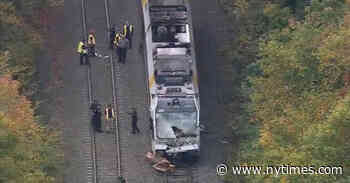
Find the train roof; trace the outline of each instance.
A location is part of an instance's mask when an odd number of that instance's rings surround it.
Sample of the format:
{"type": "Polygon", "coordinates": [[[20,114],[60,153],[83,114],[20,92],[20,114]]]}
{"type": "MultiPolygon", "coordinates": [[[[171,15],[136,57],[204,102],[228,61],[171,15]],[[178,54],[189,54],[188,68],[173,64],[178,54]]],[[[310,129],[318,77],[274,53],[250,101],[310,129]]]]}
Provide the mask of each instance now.
{"type": "Polygon", "coordinates": [[[174,96],[175,95],[190,95],[198,93],[198,71],[196,67],[196,62],[194,45],[193,40],[192,23],[189,4],[187,0],[149,0],[147,6],[144,6],[144,10],[147,49],[147,60],[149,79],[150,93],[155,94],[174,96]]]}
{"type": "Polygon", "coordinates": [[[168,23],[166,24],[173,23],[171,24],[178,23],[187,23],[187,21],[189,17],[187,10],[186,3],[182,0],[152,0],[154,1],[150,1],[150,14],[151,24],[160,23],[168,23]]]}
{"type": "Polygon", "coordinates": [[[149,0],[150,6],[177,6],[181,5],[185,6],[186,4],[185,0],[149,0]]]}
{"type": "Polygon", "coordinates": [[[188,66],[188,63],[184,62],[180,60],[171,60],[169,59],[165,60],[166,59],[158,61],[156,65],[156,69],[158,70],[158,74],[161,75],[163,74],[164,75],[171,72],[172,73],[177,73],[175,72],[184,73],[189,73],[190,69],[188,66]]]}
{"type": "MultiPolygon", "coordinates": [[[[162,75],[166,76],[173,75],[171,76],[180,75],[189,75],[191,71],[191,67],[190,65],[192,61],[191,56],[186,54],[188,53],[187,48],[157,48],[156,54],[154,58],[156,60],[155,64],[155,68],[157,71],[158,76],[162,76],[162,75]]],[[[177,79],[175,78],[168,78],[171,79],[177,79]]]]}

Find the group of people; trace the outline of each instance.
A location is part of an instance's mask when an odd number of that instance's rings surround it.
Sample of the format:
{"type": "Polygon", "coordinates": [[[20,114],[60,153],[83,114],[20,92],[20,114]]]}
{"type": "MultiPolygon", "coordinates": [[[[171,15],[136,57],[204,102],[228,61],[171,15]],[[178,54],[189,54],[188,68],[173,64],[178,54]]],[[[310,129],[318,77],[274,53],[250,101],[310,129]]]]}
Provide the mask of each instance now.
{"type": "MultiPolygon", "coordinates": [[[[122,63],[125,63],[127,54],[127,50],[132,48],[132,39],[134,30],[134,26],[130,24],[127,20],[123,26],[123,28],[122,32],[117,32],[114,24],[109,31],[110,35],[110,48],[113,49],[115,48],[118,56],[118,61],[122,63]]],[[[94,31],[90,31],[88,37],[87,45],[85,45],[85,41],[84,39],[79,42],[78,45],[77,51],[80,55],[80,65],[88,65],[89,63],[88,57],[103,57],[103,56],[102,55],[97,53],[95,48],[96,46],[96,37],[94,31]]],[[[104,57],[108,57],[109,56],[104,56],[104,57]]]]}
{"type": "MultiPolygon", "coordinates": [[[[97,53],[95,48],[96,46],[96,37],[94,31],[90,31],[88,37],[87,45],[85,45],[84,40],[80,41],[78,45],[77,51],[80,55],[80,65],[88,65],[89,63],[88,57],[103,57],[102,55],[97,53]]],[[[108,56],[103,56],[106,58],[108,58],[108,56]]]]}
{"type": "MultiPolygon", "coordinates": [[[[101,106],[97,100],[94,100],[90,107],[93,113],[92,118],[92,124],[96,132],[103,132],[102,129],[102,117],[101,106]]],[[[107,104],[109,105],[106,105],[104,110],[105,122],[105,130],[107,133],[113,131],[113,121],[115,118],[115,113],[113,108],[111,104],[107,104]]],[[[131,133],[133,134],[140,133],[140,131],[137,125],[138,120],[136,108],[132,108],[132,112],[127,113],[130,115],[131,115],[131,125],[132,129],[131,133]]]]}
{"type": "Polygon", "coordinates": [[[126,60],[127,52],[127,50],[132,48],[132,39],[134,31],[134,26],[130,24],[129,23],[127,20],[126,22],[123,26],[123,28],[122,32],[117,32],[114,24],[113,27],[112,25],[110,32],[110,48],[112,49],[116,48],[116,52],[118,56],[118,61],[124,64],[126,60]]]}
{"type": "MultiPolygon", "coordinates": [[[[93,126],[96,132],[103,132],[101,128],[102,124],[101,116],[102,118],[101,106],[96,99],[91,105],[90,108],[91,109],[93,113],[92,120],[93,126]]],[[[111,104],[109,104],[105,106],[104,114],[105,118],[105,130],[108,134],[108,132],[112,132],[113,128],[112,126],[113,124],[113,120],[115,119],[115,115],[114,110],[111,104]]]]}

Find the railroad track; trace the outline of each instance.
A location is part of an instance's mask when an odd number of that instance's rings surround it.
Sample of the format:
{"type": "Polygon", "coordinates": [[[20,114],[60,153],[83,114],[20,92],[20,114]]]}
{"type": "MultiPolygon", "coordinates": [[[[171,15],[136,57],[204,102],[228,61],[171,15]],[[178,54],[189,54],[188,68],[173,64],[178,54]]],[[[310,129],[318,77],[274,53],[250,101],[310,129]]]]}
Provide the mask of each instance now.
{"type": "Polygon", "coordinates": [[[174,172],[165,174],[165,183],[199,183],[198,180],[197,173],[198,175],[198,170],[197,166],[193,164],[184,163],[180,163],[176,165],[176,168],[174,172]]]}
{"type": "MultiPolygon", "coordinates": [[[[114,122],[112,134],[96,133],[92,127],[90,120],[85,126],[82,131],[84,138],[83,142],[85,147],[89,146],[91,148],[84,148],[84,160],[87,164],[88,172],[87,177],[88,183],[115,183],[121,174],[120,169],[119,133],[118,129],[118,117],[114,122]]],[[[114,65],[112,55],[110,55],[110,59],[108,60],[107,64],[110,69],[111,76],[110,81],[111,81],[110,86],[112,94],[113,102],[112,104],[116,110],[116,114],[118,114],[117,102],[116,93],[116,85],[114,73],[114,65]]],[[[88,89],[87,93],[89,106],[91,105],[94,99],[94,93],[99,93],[99,90],[93,91],[93,78],[92,72],[91,61],[92,60],[90,57],[90,65],[88,65],[87,70],[88,89]]],[[[81,0],[82,34],[84,39],[87,40],[87,21],[86,23],[87,16],[86,12],[87,7],[86,0],[81,0]]],[[[110,23],[108,7],[108,0],[105,0],[104,3],[106,15],[107,24],[108,30],[110,27],[110,23]]]]}
{"type": "MultiPolygon", "coordinates": [[[[111,54],[107,64],[109,65],[111,77],[111,84],[113,103],[114,108],[117,115],[114,124],[112,134],[105,134],[95,133],[89,120],[85,127],[82,127],[82,133],[84,137],[83,143],[85,148],[83,148],[84,154],[84,159],[87,165],[88,171],[87,177],[88,183],[113,183],[117,182],[117,178],[122,175],[120,144],[118,114],[120,113],[117,104],[118,100],[116,91],[117,87],[117,81],[120,76],[120,69],[117,64],[114,63],[112,58],[113,54],[111,54]]],[[[197,183],[196,178],[196,168],[192,166],[185,165],[181,166],[177,166],[176,171],[170,174],[165,174],[165,183],[197,183]]],[[[87,68],[87,75],[88,85],[87,90],[88,106],[94,101],[93,78],[91,64],[87,68]]],[[[83,38],[87,41],[86,5],[87,7],[86,0],[81,0],[82,20],[82,30],[83,38]]],[[[108,30],[110,29],[109,4],[108,0],[104,0],[104,4],[106,16],[106,22],[108,30]]]]}
{"type": "MultiPolygon", "coordinates": [[[[87,182],[90,183],[97,183],[96,166],[96,151],[94,133],[91,124],[89,119],[84,127],[82,127],[81,131],[83,138],[83,146],[82,150],[84,154],[84,160],[86,163],[88,172],[87,173],[87,182]]],[[[87,36],[86,17],[86,2],[85,0],[81,0],[81,11],[82,31],[82,35],[85,40],[87,40],[87,36]]],[[[87,70],[88,88],[87,92],[82,93],[85,97],[86,95],[88,99],[88,103],[83,103],[89,107],[92,102],[92,95],[91,74],[91,70],[90,65],[87,70]]],[[[88,118],[90,118],[90,115],[88,110],[87,113],[88,118]]]]}

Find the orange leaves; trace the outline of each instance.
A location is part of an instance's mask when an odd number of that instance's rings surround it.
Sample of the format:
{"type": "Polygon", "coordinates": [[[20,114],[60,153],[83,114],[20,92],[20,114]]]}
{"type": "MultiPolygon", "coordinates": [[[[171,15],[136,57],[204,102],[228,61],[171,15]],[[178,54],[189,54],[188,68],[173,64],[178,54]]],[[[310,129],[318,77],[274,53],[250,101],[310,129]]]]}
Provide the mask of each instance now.
{"type": "Polygon", "coordinates": [[[271,132],[267,130],[261,130],[260,132],[260,136],[259,140],[260,144],[264,147],[271,148],[271,145],[272,147],[274,143],[271,132]]]}
{"type": "Polygon", "coordinates": [[[12,80],[10,75],[0,76],[0,121],[5,133],[0,133],[0,137],[6,136],[6,134],[11,134],[16,140],[12,140],[13,148],[9,148],[9,146],[5,146],[5,151],[1,151],[0,162],[12,162],[11,165],[4,166],[0,164],[0,172],[7,169],[12,173],[4,174],[6,182],[46,183],[51,183],[54,181],[53,177],[47,176],[46,172],[42,169],[45,167],[55,168],[55,164],[60,157],[57,151],[57,134],[48,131],[36,123],[34,113],[31,102],[26,97],[19,95],[18,89],[20,86],[19,82],[12,80]]]}
{"type": "Polygon", "coordinates": [[[13,7],[12,3],[0,2],[0,22],[2,22],[6,24],[12,24],[19,25],[23,24],[22,20],[18,17],[16,15],[14,5],[13,7]]]}
{"type": "Polygon", "coordinates": [[[322,41],[318,50],[318,54],[317,54],[321,62],[321,66],[320,69],[322,72],[325,68],[329,67],[332,67],[337,68],[333,71],[338,72],[343,72],[347,70],[349,70],[350,62],[350,55],[348,50],[350,49],[350,31],[347,27],[343,26],[341,26],[338,30],[328,33],[330,34],[326,37],[322,38],[322,41]]]}
{"type": "Polygon", "coordinates": [[[18,91],[19,85],[20,85],[18,81],[12,80],[10,76],[6,75],[0,77],[0,107],[3,112],[0,116],[6,117],[8,120],[6,125],[11,131],[21,137],[34,137],[39,135],[41,130],[40,131],[39,125],[35,123],[34,115],[34,111],[33,111],[31,102],[23,96],[20,96],[18,91]]]}

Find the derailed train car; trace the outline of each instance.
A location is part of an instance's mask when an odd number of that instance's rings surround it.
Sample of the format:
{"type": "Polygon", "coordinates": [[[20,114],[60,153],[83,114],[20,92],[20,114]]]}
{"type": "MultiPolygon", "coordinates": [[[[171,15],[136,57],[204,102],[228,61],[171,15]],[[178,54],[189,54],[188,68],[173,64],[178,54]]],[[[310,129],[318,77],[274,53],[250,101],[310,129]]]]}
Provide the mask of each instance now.
{"type": "Polygon", "coordinates": [[[200,149],[200,142],[199,113],[200,109],[198,81],[193,36],[192,22],[188,0],[142,0],[145,33],[148,82],[150,98],[150,109],[153,133],[152,138],[152,150],[155,152],[162,152],[168,155],[175,155],[179,153],[190,153],[198,156],[200,149]]]}

